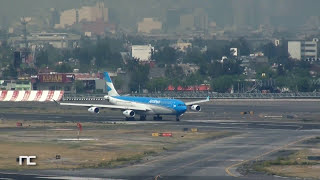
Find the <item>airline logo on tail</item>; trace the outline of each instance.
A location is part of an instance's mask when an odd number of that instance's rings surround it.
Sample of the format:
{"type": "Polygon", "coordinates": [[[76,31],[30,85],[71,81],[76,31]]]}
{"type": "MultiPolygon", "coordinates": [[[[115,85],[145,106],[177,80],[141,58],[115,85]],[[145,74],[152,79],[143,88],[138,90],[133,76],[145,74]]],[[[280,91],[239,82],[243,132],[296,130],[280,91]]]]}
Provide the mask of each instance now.
{"type": "Polygon", "coordinates": [[[106,84],[109,97],[110,96],[119,96],[119,95],[115,89],[111,79],[108,73],[109,72],[104,72],[104,77],[106,81],[106,84]]]}

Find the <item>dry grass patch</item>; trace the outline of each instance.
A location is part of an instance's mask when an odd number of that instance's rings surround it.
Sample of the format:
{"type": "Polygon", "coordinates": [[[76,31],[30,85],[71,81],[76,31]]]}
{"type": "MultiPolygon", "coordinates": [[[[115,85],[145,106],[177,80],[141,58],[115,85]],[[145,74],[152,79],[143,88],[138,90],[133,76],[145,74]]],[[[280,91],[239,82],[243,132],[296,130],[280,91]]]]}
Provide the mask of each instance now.
{"type": "Polygon", "coordinates": [[[311,156],[320,156],[320,155],[319,151],[309,150],[305,149],[307,150],[302,150],[295,153],[286,157],[278,157],[276,160],[264,161],[255,166],[255,170],[259,171],[266,172],[269,174],[273,174],[283,176],[291,177],[310,178],[319,178],[320,176],[320,162],[317,160],[309,160],[308,157],[311,156]]]}
{"type": "Polygon", "coordinates": [[[89,167],[113,167],[126,164],[136,163],[142,160],[145,156],[149,156],[172,148],[179,144],[209,138],[222,137],[231,134],[227,132],[183,132],[180,130],[173,130],[165,131],[165,129],[155,129],[145,128],[142,126],[153,126],[151,125],[141,125],[138,129],[136,125],[124,124],[119,125],[98,123],[82,123],[83,130],[78,137],[77,123],[65,123],[30,121],[24,122],[24,128],[15,127],[15,122],[9,121],[3,121],[0,127],[4,129],[0,134],[0,169],[54,169],[58,168],[67,169],[89,167]],[[36,161],[38,165],[33,167],[29,166],[19,166],[15,159],[21,155],[37,155],[36,161]],[[152,132],[169,132],[173,133],[173,137],[151,137],[152,132]],[[85,141],[76,141],[78,138],[90,139],[85,141]],[[61,159],[55,160],[56,155],[60,155],[61,159]],[[74,141],[66,141],[66,139],[74,139],[74,141]]]}

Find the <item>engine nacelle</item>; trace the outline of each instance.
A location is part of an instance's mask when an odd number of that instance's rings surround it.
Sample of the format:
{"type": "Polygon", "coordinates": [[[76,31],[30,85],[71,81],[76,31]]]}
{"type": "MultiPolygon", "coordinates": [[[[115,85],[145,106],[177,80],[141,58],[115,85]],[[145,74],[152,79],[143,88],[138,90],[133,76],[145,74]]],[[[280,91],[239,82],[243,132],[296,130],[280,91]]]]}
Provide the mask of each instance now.
{"type": "Polygon", "coordinates": [[[91,107],[87,110],[91,113],[98,114],[100,111],[100,109],[96,107],[91,107]]]}
{"type": "Polygon", "coordinates": [[[124,115],[129,118],[131,118],[135,117],[135,112],[132,110],[127,110],[123,112],[123,116],[124,115]]]}
{"type": "Polygon", "coordinates": [[[191,110],[195,111],[199,111],[197,112],[201,111],[201,107],[198,105],[192,105],[191,108],[191,110]]]}

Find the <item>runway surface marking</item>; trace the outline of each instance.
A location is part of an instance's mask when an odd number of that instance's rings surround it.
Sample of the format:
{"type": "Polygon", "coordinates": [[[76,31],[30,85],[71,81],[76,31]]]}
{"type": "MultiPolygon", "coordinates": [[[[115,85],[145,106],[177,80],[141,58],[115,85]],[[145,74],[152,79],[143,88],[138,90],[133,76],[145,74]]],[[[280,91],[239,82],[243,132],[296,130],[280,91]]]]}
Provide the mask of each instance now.
{"type": "MultiPolygon", "coordinates": [[[[197,160],[198,161],[194,161],[190,163],[185,164],[181,166],[174,168],[170,170],[168,170],[158,174],[159,175],[155,176],[154,180],[158,180],[158,178],[161,178],[161,174],[168,173],[172,172],[176,170],[185,168],[186,167],[197,163],[203,161],[207,161],[213,158],[218,156],[219,155],[221,154],[216,154],[211,156],[210,156],[206,158],[197,160]]],[[[234,149],[230,149],[226,151],[223,152],[226,153],[230,152],[234,149]]]]}
{"type": "Polygon", "coordinates": [[[59,139],[57,140],[64,141],[96,141],[99,139],[91,138],[62,138],[64,139],[59,139]]]}
{"type": "Polygon", "coordinates": [[[102,178],[92,178],[84,177],[86,178],[82,177],[71,177],[67,176],[57,177],[48,177],[42,176],[44,177],[38,177],[38,178],[53,179],[59,179],[66,180],[64,179],[73,180],[125,180],[123,179],[116,179],[106,178],[108,179],[102,178]]]}
{"type": "Polygon", "coordinates": [[[226,168],[225,171],[229,176],[238,177],[240,177],[236,175],[229,171],[233,168],[235,168],[235,167],[248,162],[260,159],[261,158],[264,156],[265,156],[274,152],[279,151],[282,149],[286,148],[295,144],[299,143],[308,139],[314,138],[316,136],[307,136],[309,137],[305,137],[301,139],[287,144],[283,146],[272,150],[255,157],[251,159],[246,160],[232,165],[226,168]]]}
{"type": "Polygon", "coordinates": [[[76,129],[47,129],[50,131],[74,131],[76,129]]]}
{"type": "MultiPolygon", "coordinates": [[[[212,141],[208,143],[200,145],[190,149],[184,151],[180,151],[179,154],[176,153],[170,156],[166,156],[166,157],[160,159],[156,159],[145,163],[144,164],[136,165],[133,166],[141,166],[145,165],[159,161],[169,158],[171,158],[173,156],[180,156],[182,152],[183,153],[190,153],[190,151],[193,151],[200,148],[203,148],[203,146],[207,146],[213,144],[218,144],[218,142],[226,139],[227,138],[239,138],[248,137],[243,135],[244,134],[238,134],[240,135],[231,136],[218,139],[212,141]]],[[[133,167],[132,165],[131,167],[133,167]]]]}
{"type": "MultiPolygon", "coordinates": [[[[178,169],[180,169],[193,164],[203,161],[207,161],[221,154],[216,154],[211,156],[210,156],[206,158],[197,160],[198,161],[194,161],[190,163],[185,164],[181,166],[162,172],[155,176],[154,180],[159,180],[157,179],[161,177],[161,174],[168,173],[169,173],[178,169]]],[[[186,151],[181,152],[184,153],[188,151],[193,150],[200,148],[203,148],[201,147],[206,146],[212,144],[212,142],[215,143],[217,143],[217,141],[225,140],[225,138],[221,138],[223,139],[219,139],[215,141],[210,142],[206,144],[198,146],[194,148],[190,149],[186,151]]],[[[228,137],[229,138],[241,138],[246,137],[242,134],[240,135],[239,135],[228,137]]],[[[224,152],[224,153],[228,152],[233,150],[234,149],[230,149],[224,152]]],[[[159,161],[164,159],[156,159],[158,160],[151,161],[154,162],[159,161]]],[[[172,157],[171,155],[170,157],[172,157]]],[[[165,159],[167,158],[163,158],[165,159]]],[[[150,163],[149,161],[148,163],[150,163]]]]}

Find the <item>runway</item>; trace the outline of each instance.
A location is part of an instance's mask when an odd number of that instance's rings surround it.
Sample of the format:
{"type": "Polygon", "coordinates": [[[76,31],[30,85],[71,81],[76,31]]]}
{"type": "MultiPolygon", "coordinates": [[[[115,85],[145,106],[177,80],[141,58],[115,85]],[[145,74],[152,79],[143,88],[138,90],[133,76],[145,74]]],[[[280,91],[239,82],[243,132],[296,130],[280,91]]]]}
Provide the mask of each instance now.
{"type": "Polygon", "coordinates": [[[113,122],[117,123],[142,124],[150,124],[156,126],[163,126],[163,128],[189,128],[196,127],[201,130],[210,131],[215,131],[226,130],[234,133],[236,135],[217,139],[208,139],[180,145],[173,149],[156,156],[148,158],[137,164],[110,169],[91,169],[63,170],[51,170],[23,171],[18,174],[13,175],[6,172],[0,173],[0,177],[18,179],[31,179],[40,177],[46,179],[61,179],[61,177],[68,179],[72,177],[76,179],[80,177],[94,178],[127,179],[155,179],[159,180],[166,179],[201,179],[199,180],[216,179],[226,180],[233,179],[253,179],[274,180],[283,179],[282,177],[271,176],[259,174],[249,174],[245,175],[240,173],[235,165],[240,164],[249,160],[262,159],[276,151],[289,146],[293,146],[303,139],[319,135],[320,129],[320,124],[317,120],[317,116],[320,109],[318,102],[298,103],[289,103],[283,102],[274,104],[269,102],[265,103],[249,103],[245,104],[236,102],[229,105],[223,103],[211,104],[203,107],[203,112],[199,113],[190,113],[185,115],[181,122],[175,122],[173,118],[169,118],[165,121],[147,121],[143,122],[139,121],[125,122],[121,116],[101,114],[97,116],[88,114],[73,115],[69,114],[62,115],[58,114],[54,115],[36,114],[3,114],[1,118],[10,119],[17,119],[47,121],[60,121],[85,122],[92,121],[102,123],[108,123],[113,122]],[[295,115],[295,118],[266,118],[260,115],[295,115]],[[255,111],[255,116],[240,116],[240,111],[255,111]]]}

